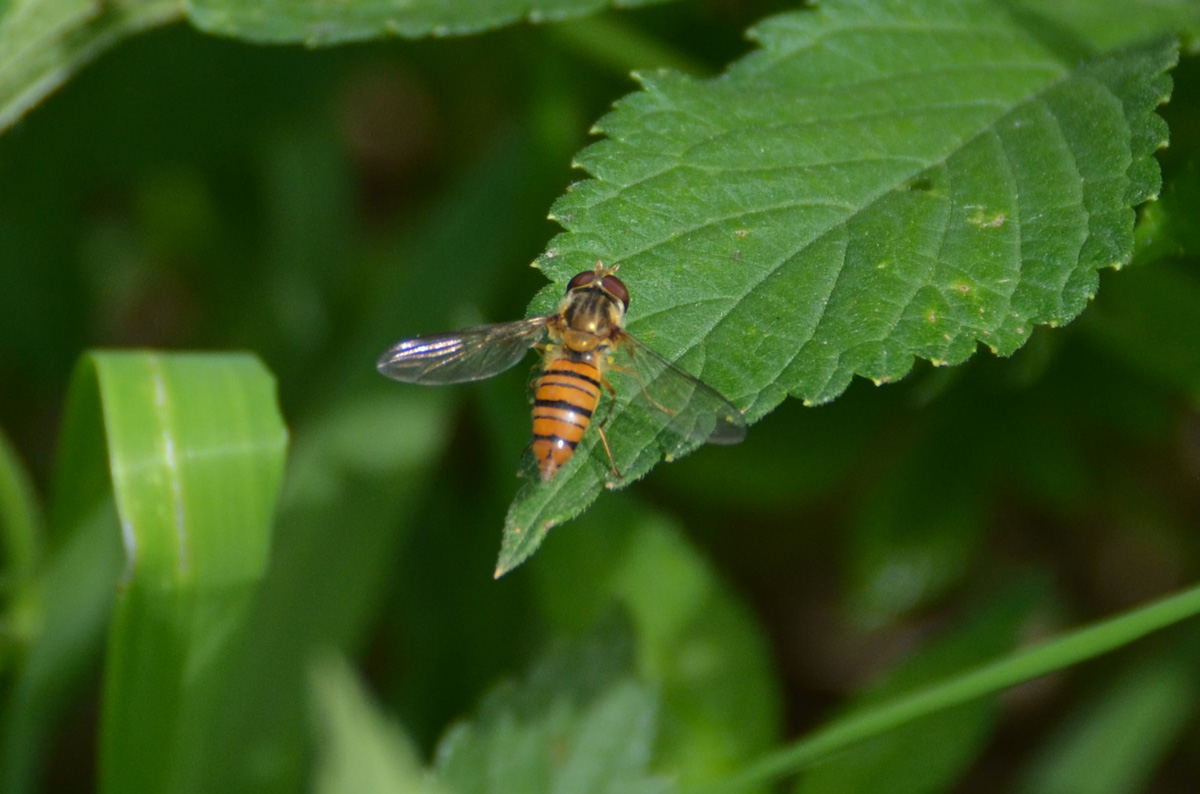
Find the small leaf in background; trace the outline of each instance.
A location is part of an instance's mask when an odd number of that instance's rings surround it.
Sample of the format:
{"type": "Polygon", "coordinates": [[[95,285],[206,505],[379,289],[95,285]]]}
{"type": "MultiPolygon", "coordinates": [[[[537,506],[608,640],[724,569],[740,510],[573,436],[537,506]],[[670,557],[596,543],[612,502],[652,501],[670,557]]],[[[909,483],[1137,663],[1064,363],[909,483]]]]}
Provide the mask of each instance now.
{"type": "MultiPolygon", "coordinates": [[[[711,81],[665,72],[639,76],[644,90],[626,97],[595,126],[606,138],[581,152],[576,163],[592,175],[556,202],[552,215],[569,230],[555,237],[537,264],[560,284],[598,260],[619,265],[631,295],[629,331],[733,399],[755,421],[789,395],[814,404],[834,399],[856,375],[884,384],[905,376],[917,356],[941,365],[962,363],[982,344],[1005,356],[1022,346],[1036,325],[1068,323],[1096,293],[1099,269],[1127,264],[1133,252],[1134,207],[1155,196],[1161,183],[1153,152],[1167,142],[1166,125],[1153,111],[1169,97],[1176,47],[1167,40],[1082,61],[1052,50],[1020,18],[981,0],[925,0],[912,3],[838,2],[767,19],[751,32],[762,47],[711,81]]],[[[497,574],[510,570],[533,552],[552,526],[583,511],[606,483],[594,432],[554,480],[522,487],[507,515],[497,574]]],[[[617,465],[631,482],[657,464],[656,429],[624,410],[619,398],[608,431],[617,465]]],[[[546,311],[549,290],[534,303],[533,311],[546,311]]]]}
{"type": "Polygon", "coordinates": [[[1200,250],[1200,232],[1189,221],[1189,208],[1194,206],[1200,197],[1200,167],[1193,161],[1184,166],[1182,173],[1175,173],[1175,178],[1165,184],[1163,194],[1159,201],[1145,206],[1142,210],[1137,232],[1137,250],[1132,264],[1157,264],[1163,260],[1179,259],[1194,255],[1200,250]]]}
{"type": "Polygon", "coordinates": [[[524,794],[567,794],[572,791],[599,794],[665,794],[673,789],[665,781],[648,772],[655,735],[657,699],[653,689],[632,677],[631,641],[627,627],[612,619],[592,633],[548,652],[520,683],[504,683],[485,698],[474,719],[451,728],[436,751],[436,778],[457,794],[485,794],[489,792],[520,792],[524,794]]]}
{"type": "Polygon", "coordinates": [[[400,729],[380,713],[345,660],[332,655],[314,663],[310,678],[318,733],[316,765],[312,790],[319,794],[437,794],[443,790],[428,778],[414,749],[400,729]]]}

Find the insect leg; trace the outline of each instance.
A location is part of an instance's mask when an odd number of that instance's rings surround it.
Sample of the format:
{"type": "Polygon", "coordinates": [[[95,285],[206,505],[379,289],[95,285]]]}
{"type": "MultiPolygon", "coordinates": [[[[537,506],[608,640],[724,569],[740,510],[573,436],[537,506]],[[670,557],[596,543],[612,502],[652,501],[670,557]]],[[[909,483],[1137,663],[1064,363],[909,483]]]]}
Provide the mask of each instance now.
{"type": "Polygon", "coordinates": [[[603,419],[596,427],[606,452],[609,458],[613,473],[618,481],[624,481],[624,478],[616,463],[604,429],[610,417],[616,401],[616,391],[609,381],[601,375],[601,384],[609,393],[608,407],[603,419]]]}

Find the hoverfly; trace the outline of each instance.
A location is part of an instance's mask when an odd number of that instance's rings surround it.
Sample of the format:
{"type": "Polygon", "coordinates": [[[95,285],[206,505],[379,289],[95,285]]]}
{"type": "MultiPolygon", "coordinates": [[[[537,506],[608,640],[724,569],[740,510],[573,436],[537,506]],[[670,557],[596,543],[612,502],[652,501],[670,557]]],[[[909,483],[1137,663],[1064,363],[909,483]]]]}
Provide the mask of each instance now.
{"type": "Polygon", "coordinates": [[[742,413],[714,389],[684,372],[623,330],[630,295],[624,283],[614,275],[618,267],[607,268],[599,261],[594,269],[573,276],[555,314],[402,340],[381,355],[376,366],[381,373],[400,382],[430,385],[462,383],[489,378],[516,365],[530,348],[537,346],[543,351],[543,369],[533,382],[533,439],[527,451],[542,481],[549,481],[572,456],[599,407],[602,388],[610,394],[606,415],[596,426],[617,480],[622,479],[604,429],[618,394],[607,375],[616,373],[629,377],[631,400],[651,421],[668,460],[690,443],[738,444],[746,435],[746,425],[742,413]]]}

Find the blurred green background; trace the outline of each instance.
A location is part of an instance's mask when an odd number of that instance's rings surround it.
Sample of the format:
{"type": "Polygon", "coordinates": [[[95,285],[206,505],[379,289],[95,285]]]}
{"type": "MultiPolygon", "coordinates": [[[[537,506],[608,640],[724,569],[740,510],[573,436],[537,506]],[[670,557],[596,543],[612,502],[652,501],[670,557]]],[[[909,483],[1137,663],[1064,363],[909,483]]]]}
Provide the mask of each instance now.
{"type": "MultiPolygon", "coordinates": [[[[788,401],[736,448],[703,450],[600,502],[582,518],[556,530],[532,562],[497,582],[490,576],[528,427],[524,367],[477,386],[428,392],[390,384],[374,372],[374,357],[401,336],[518,317],[545,280],[528,266],[556,230],[544,214],[577,173],[568,168],[591,123],[632,86],[628,70],[667,64],[714,74],[749,48],[739,33],[777,4],[707,2],[450,39],[356,45],[321,51],[246,46],[174,26],[122,43],[0,138],[0,421],[42,495],[48,492],[68,377],[82,351],[93,346],[255,351],[275,374],[293,444],[267,584],[228,702],[267,716],[250,726],[226,714],[223,758],[205,788],[290,791],[305,785],[310,730],[300,689],[307,652],[329,644],[348,649],[385,706],[428,753],[451,720],[468,714],[491,684],[524,668],[550,638],[585,628],[609,589],[633,611],[678,571],[700,566],[735,628],[715,630],[717,645],[742,644],[720,670],[751,670],[748,726],[740,758],[823,723],[855,695],[943,637],[985,630],[958,650],[941,648],[943,672],[1172,591],[1198,579],[1200,499],[1200,285],[1194,240],[1150,236],[1134,267],[1103,274],[1098,300],[1067,329],[1042,330],[1011,360],[983,355],[954,370],[921,365],[903,382],[880,389],[860,380],[836,403],[812,409],[788,401]],[[651,537],[680,546],[659,569],[632,552],[651,537]],[[623,584],[588,571],[628,555],[623,584]]],[[[1200,780],[1199,629],[1187,624],[1082,668],[1009,692],[948,781],[922,789],[981,792],[1097,790],[1053,787],[1089,724],[1133,731],[1134,714],[1148,713],[1137,756],[1120,769],[1136,791],[1187,792],[1200,780]],[[1145,694],[1139,670],[1169,668],[1167,695],[1145,694]],[[1104,723],[1096,708],[1133,701],[1104,723]]],[[[51,739],[36,762],[46,791],[92,790],[100,661],[95,647],[70,684],[51,739]]],[[[1200,72],[1187,58],[1175,74],[1163,206],[1195,215],[1200,144],[1200,72]]],[[[825,784],[812,778],[813,790],[874,790],[862,782],[825,784]]],[[[933,757],[945,742],[926,731],[920,751],[933,757]]],[[[10,608],[10,662],[22,647],[10,608]]]]}

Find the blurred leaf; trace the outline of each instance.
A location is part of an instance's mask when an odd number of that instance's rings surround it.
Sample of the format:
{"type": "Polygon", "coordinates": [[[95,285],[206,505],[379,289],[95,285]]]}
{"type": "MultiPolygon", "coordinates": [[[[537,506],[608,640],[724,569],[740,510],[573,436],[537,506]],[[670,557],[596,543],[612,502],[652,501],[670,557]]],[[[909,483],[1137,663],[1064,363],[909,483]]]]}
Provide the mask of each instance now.
{"type": "MultiPolygon", "coordinates": [[[[272,516],[283,469],[287,435],[276,406],[274,381],[257,360],[247,355],[90,353],[77,370],[68,412],[87,416],[98,392],[103,414],[103,428],[68,419],[71,432],[104,434],[126,560],[109,639],[102,722],[101,787],[102,791],[166,791],[195,738],[194,710],[215,693],[212,673],[266,565],[272,516]]],[[[90,443],[66,434],[60,494],[95,477],[73,466],[71,445],[90,443]]]]}
{"type": "Polygon", "coordinates": [[[353,649],[372,618],[430,462],[442,446],[447,427],[446,404],[427,393],[403,400],[365,395],[330,406],[320,420],[297,432],[294,458],[284,490],[272,563],[238,634],[234,636],[224,688],[209,699],[204,736],[181,791],[263,792],[296,790],[310,761],[303,743],[305,674],[315,654],[325,648],[353,649]]]}
{"type": "Polygon", "coordinates": [[[849,549],[850,599],[861,620],[878,624],[940,597],[966,573],[979,539],[985,534],[991,510],[990,476],[997,456],[990,454],[988,427],[970,428],[977,415],[975,406],[949,417],[946,412],[959,410],[960,402],[940,411],[936,423],[898,458],[890,461],[883,479],[856,504],[849,549]]]}
{"type": "Polygon", "coordinates": [[[1133,269],[1122,277],[1120,288],[1107,293],[1082,325],[1090,341],[1134,371],[1141,373],[1153,382],[1191,396],[1200,396],[1200,348],[1194,342],[1200,335],[1200,285],[1197,281],[1195,263],[1177,264],[1163,262],[1151,267],[1133,269]]]}
{"type": "Polygon", "coordinates": [[[311,687],[314,695],[316,716],[320,730],[318,742],[318,761],[312,789],[318,794],[371,794],[375,792],[433,794],[441,790],[426,774],[413,748],[402,731],[385,717],[371,700],[347,663],[340,658],[331,655],[314,666],[311,676],[311,687]]]}
{"type": "Polygon", "coordinates": [[[225,685],[206,703],[205,730],[180,792],[282,792],[297,788],[310,760],[303,742],[305,673],[316,651],[329,648],[350,649],[359,641],[376,604],[427,466],[442,445],[446,427],[446,404],[428,393],[399,401],[376,393],[330,405],[320,417],[296,432],[295,451],[282,498],[272,564],[232,644],[225,685]],[[211,757],[227,758],[226,764],[205,763],[211,757]]]}
{"type": "MultiPolygon", "coordinates": [[[[17,677],[2,714],[3,741],[0,745],[0,791],[21,789],[32,768],[24,759],[40,757],[39,744],[77,681],[84,660],[91,660],[98,643],[99,629],[112,597],[102,589],[116,578],[100,576],[101,587],[92,589],[93,579],[67,586],[60,555],[56,559],[54,583],[48,583],[45,570],[41,581],[31,581],[43,556],[46,537],[45,520],[30,477],[5,433],[0,428],[0,547],[3,551],[2,589],[5,605],[0,642],[0,671],[17,677]],[[54,617],[56,631],[45,632],[47,616],[54,617]],[[53,647],[55,639],[64,639],[70,650],[53,647]],[[84,594],[77,602],[69,599],[75,594],[84,594]],[[67,596],[56,603],[55,596],[67,596]]],[[[90,559],[92,571],[104,571],[103,554],[93,548],[72,563],[90,559]]],[[[77,571],[67,566],[65,576],[76,577],[77,571]]],[[[101,546],[107,536],[99,534],[101,546]]]]}
{"type": "Polygon", "coordinates": [[[395,0],[330,3],[317,0],[130,0],[13,0],[0,6],[0,133],[18,121],[25,113],[72,77],[82,66],[130,35],[186,18],[202,31],[267,43],[301,43],[312,47],[376,38],[465,35],[526,20],[538,22],[577,17],[615,7],[635,7],[665,0],[415,0],[395,0]]]}
{"type": "Polygon", "coordinates": [[[57,478],[50,511],[50,550],[35,582],[14,600],[22,623],[30,627],[30,642],[4,711],[3,784],[5,792],[37,791],[48,738],[55,724],[100,655],[125,557],[122,547],[121,528],[114,501],[100,394],[95,383],[79,376],[64,415],[57,461],[57,478]]]}
{"type": "MultiPolygon", "coordinates": [[[[303,787],[310,764],[304,708],[308,669],[314,654],[335,648],[351,653],[363,642],[404,569],[406,542],[425,502],[431,470],[444,452],[451,432],[455,390],[406,389],[379,377],[372,365],[377,354],[395,336],[399,322],[432,323],[453,304],[473,305],[486,299],[493,275],[517,243],[521,231],[498,206],[528,210],[537,181],[526,177],[535,171],[530,151],[507,140],[456,180],[415,229],[387,241],[389,247],[374,254],[382,260],[355,329],[343,335],[319,378],[307,373],[297,387],[305,407],[295,429],[295,450],[282,496],[272,564],[236,644],[226,689],[213,699],[211,730],[205,741],[205,757],[224,759],[221,764],[198,762],[192,771],[190,791],[253,792],[291,792],[303,787]],[[457,262],[457,289],[446,290],[446,262],[457,262]]],[[[416,591],[413,611],[425,609],[429,600],[452,601],[439,590],[416,591]]],[[[428,644],[462,639],[452,632],[439,632],[428,644]]],[[[461,567],[461,556],[447,561],[461,567]]]]}
{"type": "Polygon", "coordinates": [[[41,507],[29,475],[4,431],[0,427],[0,541],[3,587],[9,591],[30,576],[41,555],[46,532],[41,507]]]}
{"type": "Polygon", "coordinates": [[[90,0],[12,0],[0,6],[0,132],[8,128],[32,107],[65,82],[87,62],[125,37],[181,17],[181,9],[178,0],[109,0],[105,2],[90,0]]]}
{"type": "Polygon", "coordinates": [[[548,653],[520,684],[502,684],[484,700],[474,720],[451,728],[439,747],[436,758],[436,777],[457,794],[519,792],[526,794],[585,792],[621,794],[659,794],[673,790],[666,782],[647,773],[655,734],[656,698],[651,688],[636,681],[629,673],[631,651],[628,630],[610,623],[605,628],[548,653]]]}
{"type": "Polygon", "coordinates": [[[851,475],[858,476],[863,456],[876,454],[881,432],[896,425],[895,405],[885,396],[872,394],[870,390],[852,390],[835,402],[811,410],[797,403],[786,403],[761,420],[746,443],[724,448],[706,449],[704,455],[692,456],[655,472],[656,484],[665,484],[681,504],[765,511],[793,510],[826,497],[851,475]]]}
{"type": "MultiPolygon", "coordinates": [[[[979,700],[931,714],[855,745],[816,766],[804,776],[796,791],[806,794],[875,794],[914,794],[946,791],[985,745],[997,712],[991,700],[979,700]]],[[[1013,646],[1034,602],[1035,592],[1027,586],[1019,586],[973,615],[966,626],[922,649],[850,706],[850,713],[870,710],[874,705],[993,658],[1013,646]]]]}
{"type": "MultiPolygon", "coordinates": [[[[917,356],[943,364],[961,363],[983,342],[1002,356],[1019,349],[1037,324],[1062,324],[1074,318],[1096,291],[1097,269],[1127,263],[1132,251],[1134,208],[1159,190],[1158,165],[1150,155],[1166,141],[1166,127],[1153,110],[1168,96],[1176,48],[1168,42],[1079,62],[1060,57],[994,4],[969,0],[926,0],[913,3],[840,2],[769,19],[752,32],[763,47],[709,82],[665,72],[641,76],[644,91],[626,97],[595,127],[609,137],[581,152],[577,162],[595,177],[576,186],[554,206],[554,217],[570,230],[554,239],[538,265],[559,282],[534,300],[533,313],[549,311],[568,277],[601,261],[619,264],[632,293],[630,329],[661,353],[699,375],[759,419],[789,394],[815,404],[836,398],[856,374],[882,383],[905,376],[917,356]]],[[[510,570],[535,550],[550,527],[583,511],[604,486],[606,467],[592,432],[554,481],[525,485],[508,514],[497,574],[510,570]]],[[[656,426],[624,408],[626,393],[608,423],[614,456],[629,482],[641,476],[661,459],[656,426]]]]}
{"type": "Polygon", "coordinates": [[[1185,653],[1173,652],[1138,661],[1121,675],[1100,687],[1056,731],[1023,776],[1024,780],[1017,790],[1023,794],[1116,794],[1149,790],[1152,769],[1180,738],[1195,715],[1200,683],[1197,679],[1193,649],[1185,653]]]}
{"type": "Polygon", "coordinates": [[[574,56],[585,56],[595,63],[624,77],[632,70],[649,66],[670,69],[696,75],[704,74],[710,71],[708,65],[685,52],[669,46],[661,39],[625,22],[623,17],[607,14],[559,23],[548,28],[549,35],[561,42],[574,56]]]}
{"type": "Polygon", "coordinates": [[[188,13],[194,24],[207,32],[241,37],[253,41],[280,43],[302,43],[308,46],[321,46],[384,36],[418,37],[459,35],[478,32],[524,20],[539,22],[579,16],[615,6],[634,7],[664,0],[482,0],[384,0],[380,2],[357,2],[331,3],[313,0],[187,0],[188,13]]]}
{"type": "Polygon", "coordinates": [[[1014,685],[1110,652],[1149,634],[1200,614],[1200,585],[1145,606],[1077,630],[943,680],[935,684],[830,722],[814,733],[788,747],[772,753],[720,784],[690,790],[707,794],[729,794],[758,788],[777,778],[803,770],[860,742],[878,736],[923,717],[976,700],[1014,685]]]}
{"type": "Polygon", "coordinates": [[[636,682],[630,675],[630,640],[627,629],[611,619],[588,636],[554,648],[541,659],[521,683],[503,683],[485,698],[474,720],[453,726],[438,748],[434,778],[425,778],[404,735],[373,708],[344,665],[322,664],[313,678],[327,737],[317,778],[319,792],[423,791],[486,792],[562,792],[629,792],[651,794],[670,791],[665,782],[649,776],[646,771],[654,735],[655,698],[652,689],[636,682]]]}
{"type": "Polygon", "coordinates": [[[1190,159],[1167,180],[1160,200],[1143,208],[1137,236],[1138,249],[1134,261],[1138,265],[1157,262],[1158,260],[1200,255],[1200,230],[1193,221],[1193,212],[1200,200],[1200,160],[1190,159]]]}
{"type": "Polygon", "coordinates": [[[23,588],[9,604],[11,627],[26,643],[20,656],[16,680],[7,694],[3,712],[3,743],[0,758],[0,790],[13,793],[43,790],[38,784],[52,733],[62,715],[98,665],[124,560],[120,526],[111,495],[75,524],[74,531],[55,546],[30,586],[23,588]]]}
{"type": "Polygon", "coordinates": [[[580,525],[556,537],[534,567],[540,602],[559,632],[579,632],[594,624],[616,602],[630,615],[637,639],[639,669],[661,692],[661,736],[655,753],[656,767],[669,771],[682,783],[720,778],[773,745],[780,731],[779,696],[767,644],[752,616],[700,555],[687,543],[677,526],[647,508],[612,499],[591,513],[580,525]]]}

